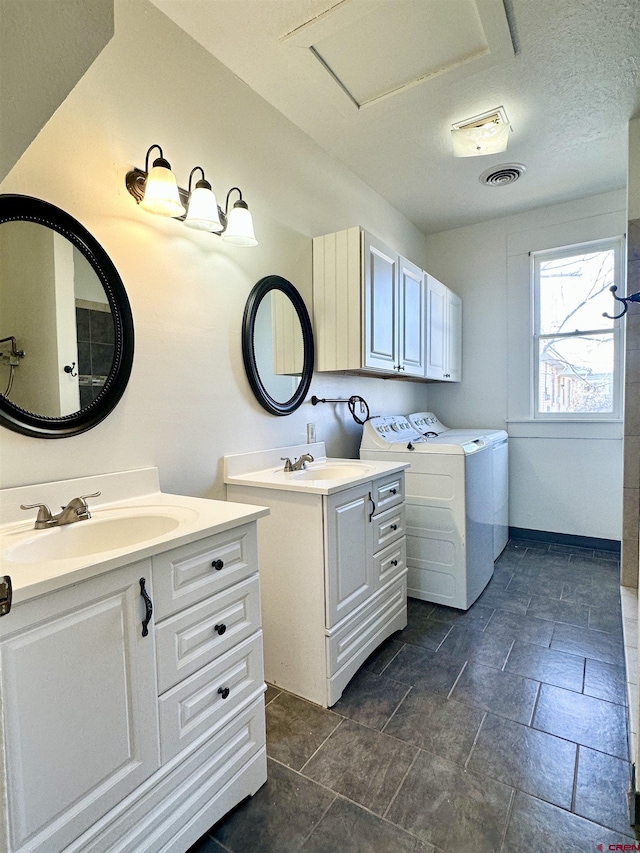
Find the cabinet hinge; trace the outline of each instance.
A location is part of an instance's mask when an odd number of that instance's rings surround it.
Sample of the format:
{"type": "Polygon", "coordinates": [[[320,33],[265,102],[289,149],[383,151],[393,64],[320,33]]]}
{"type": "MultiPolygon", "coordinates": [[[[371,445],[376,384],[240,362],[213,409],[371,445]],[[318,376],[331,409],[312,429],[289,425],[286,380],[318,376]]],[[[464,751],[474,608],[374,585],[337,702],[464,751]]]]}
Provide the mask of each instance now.
{"type": "Polygon", "coordinates": [[[12,597],[12,584],[10,576],[6,575],[4,576],[0,576],[0,617],[9,613],[11,609],[12,597]]]}

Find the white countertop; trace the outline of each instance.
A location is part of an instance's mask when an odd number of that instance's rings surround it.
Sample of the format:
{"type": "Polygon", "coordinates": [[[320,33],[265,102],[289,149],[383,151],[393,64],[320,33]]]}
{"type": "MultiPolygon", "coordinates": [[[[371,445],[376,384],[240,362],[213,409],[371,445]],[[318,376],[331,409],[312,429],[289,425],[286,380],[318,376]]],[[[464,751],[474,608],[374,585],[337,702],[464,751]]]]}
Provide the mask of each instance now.
{"type": "Polygon", "coordinates": [[[126,472],[122,475],[112,474],[0,491],[1,524],[0,529],[0,575],[10,575],[12,583],[14,604],[27,600],[102,573],[255,520],[268,514],[269,510],[263,507],[163,493],[159,489],[156,469],[144,469],[139,472],[126,472]],[[145,516],[169,518],[174,526],[166,532],[133,544],[92,553],[44,559],[37,557],[43,537],[57,537],[55,543],[57,547],[65,536],[72,537],[78,533],[84,536],[106,522],[111,523],[127,516],[144,525],[145,516]],[[92,518],[68,525],[40,530],[33,529],[37,510],[19,511],[20,503],[49,502],[54,513],[60,503],[68,502],[72,497],[99,490],[104,493],[98,498],[88,499],[92,518]],[[36,558],[14,559],[12,553],[28,550],[32,542],[36,543],[36,558]]]}
{"type": "Polygon", "coordinates": [[[388,474],[401,471],[410,466],[406,463],[326,457],[324,442],[312,443],[224,457],[224,479],[226,484],[322,495],[330,495],[388,474]],[[287,457],[293,460],[305,453],[310,453],[314,459],[302,472],[285,472],[282,457],[287,457]],[[323,469],[331,468],[334,475],[341,466],[345,469],[345,477],[322,478],[323,469]],[[312,475],[317,471],[317,478],[312,475]]]}

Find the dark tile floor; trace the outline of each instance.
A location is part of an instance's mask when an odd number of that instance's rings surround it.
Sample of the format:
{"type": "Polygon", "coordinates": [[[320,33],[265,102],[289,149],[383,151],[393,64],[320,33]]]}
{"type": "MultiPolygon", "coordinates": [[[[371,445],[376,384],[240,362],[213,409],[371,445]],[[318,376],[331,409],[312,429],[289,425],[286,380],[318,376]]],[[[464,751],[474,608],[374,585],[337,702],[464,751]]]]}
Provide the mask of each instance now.
{"type": "Polygon", "coordinates": [[[189,853],[430,853],[471,850],[475,853],[586,853],[635,843],[626,815],[625,793],[629,777],[624,667],[617,558],[605,552],[512,540],[496,565],[494,578],[470,611],[463,612],[410,599],[408,628],[386,641],[356,675],[338,703],[328,711],[270,686],[266,698],[269,781],[259,792],[211,829],[189,853]]]}

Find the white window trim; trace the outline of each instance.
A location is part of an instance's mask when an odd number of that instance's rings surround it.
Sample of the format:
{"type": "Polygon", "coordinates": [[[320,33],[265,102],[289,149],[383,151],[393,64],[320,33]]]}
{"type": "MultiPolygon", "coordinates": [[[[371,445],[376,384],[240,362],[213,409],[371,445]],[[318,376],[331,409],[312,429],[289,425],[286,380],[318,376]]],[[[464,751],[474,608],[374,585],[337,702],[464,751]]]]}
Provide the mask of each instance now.
{"type": "MultiPolygon", "coordinates": [[[[538,412],[538,397],[539,365],[538,353],[539,285],[538,262],[546,256],[559,258],[577,253],[610,249],[614,249],[614,280],[618,287],[617,294],[621,296],[626,294],[625,284],[626,278],[625,235],[617,237],[586,241],[569,245],[530,252],[530,315],[531,319],[530,340],[530,420],[540,422],[557,422],[618,421],[622,418],[624,377],[624,325],[620,318],[613,323],[614,356],[613,411],[600,414],[592,412],[538,412]]],[[[607,313],[617,314],[619,305],[611,296],[612,305],[607,313]]],[[[610,333],[608,327],[605,332],[610,333]]],[[[595,330],[584,330],[590,332],[595,330]]]]}

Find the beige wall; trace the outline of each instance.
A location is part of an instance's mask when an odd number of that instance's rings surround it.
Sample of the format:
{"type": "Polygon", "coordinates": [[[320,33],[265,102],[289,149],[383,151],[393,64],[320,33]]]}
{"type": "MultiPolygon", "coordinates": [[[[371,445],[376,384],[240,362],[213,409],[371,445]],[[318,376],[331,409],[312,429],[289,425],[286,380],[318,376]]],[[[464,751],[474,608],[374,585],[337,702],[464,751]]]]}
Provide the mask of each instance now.
{"type": "MultiPolygon", "coordinates": [[[[36,195],[64,209],[87,227],[109,254],[123,279],[132,307],[137,340],[131,381],[119,405],[101,425],[80,436],[55,441],[29,438],[0,428],[0,485],[4,487],[158,465],[163,490],[223,498],[222,455],[306,441],[306,422],[316,422],[318,437],[333,455],[357,456],[361,432],[344,407],[304,405],[290,417],[275,417],[264,411],[253,397],[245,376],[241,353],[241,327],[244,304],[253,285],[265,275],[278,274],[291,280],[311,306],[311,237],[357,224],[366,227],[420,265],[424,264],[424,237],[404,217],[249,89],[145,0],[116,1],[116,35],[1,184],[0,191],[36,195]],[[147,147],[159,142],[183,186],[192,167],[202,164],[220,199],[233,184],[241,187],[253,214],[259,247],[244,250],[141,211],[124,187],[125,174],[133,165],[143,166],[147,147]]],[[[426,384],[316,373],[310,391],[322,397],[364,396],[375,413],[407,412],[426,408],[426,384]]]]}

